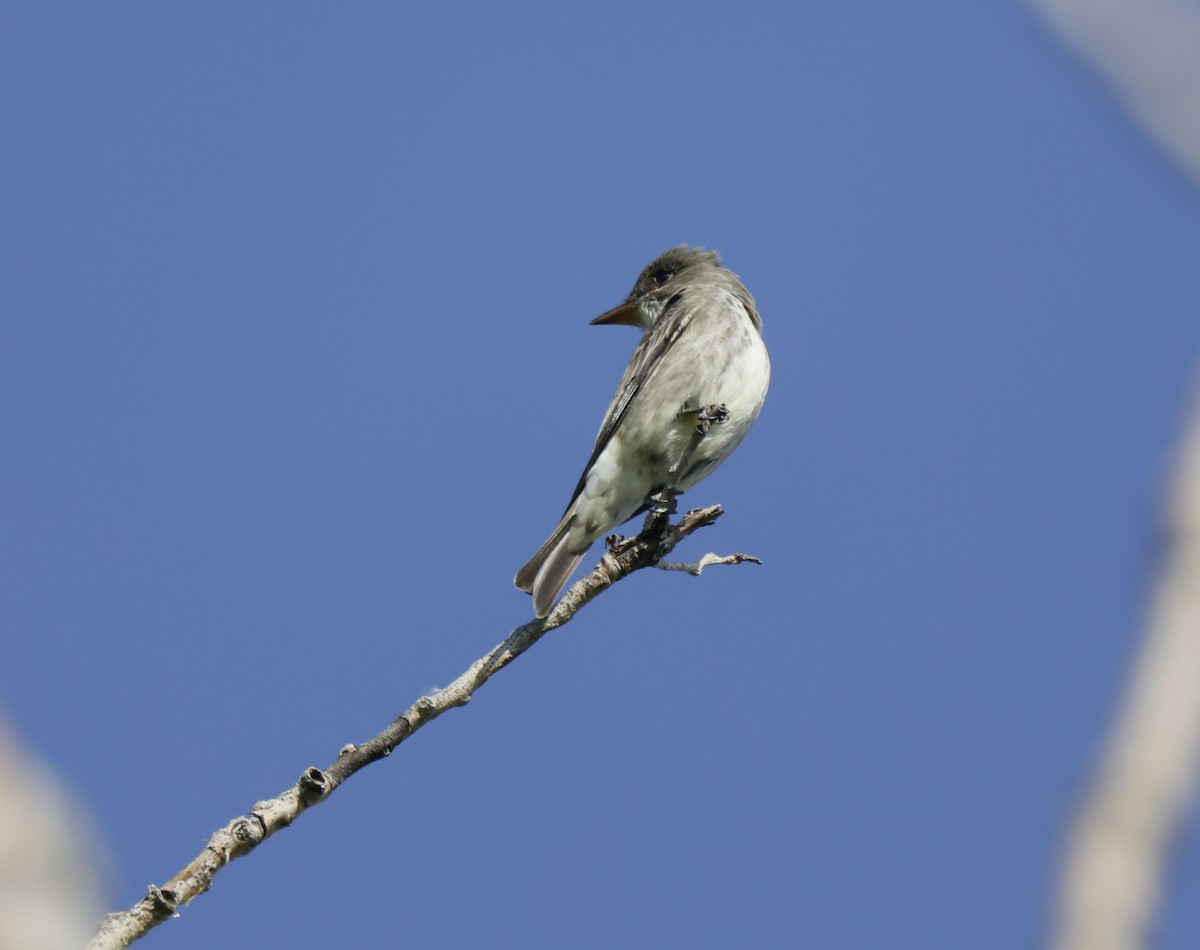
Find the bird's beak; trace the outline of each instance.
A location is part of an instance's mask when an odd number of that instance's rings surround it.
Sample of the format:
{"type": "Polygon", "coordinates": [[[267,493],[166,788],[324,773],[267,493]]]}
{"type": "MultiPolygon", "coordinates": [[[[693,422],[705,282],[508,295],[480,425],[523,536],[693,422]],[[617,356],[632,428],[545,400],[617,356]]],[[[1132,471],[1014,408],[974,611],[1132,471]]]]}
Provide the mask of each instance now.
{"type": "Polygon", "coordinates": [[[622,325],[641,326],[639,307],[640,301],[627,301],[592,320],[591,325],[622,325]]]}

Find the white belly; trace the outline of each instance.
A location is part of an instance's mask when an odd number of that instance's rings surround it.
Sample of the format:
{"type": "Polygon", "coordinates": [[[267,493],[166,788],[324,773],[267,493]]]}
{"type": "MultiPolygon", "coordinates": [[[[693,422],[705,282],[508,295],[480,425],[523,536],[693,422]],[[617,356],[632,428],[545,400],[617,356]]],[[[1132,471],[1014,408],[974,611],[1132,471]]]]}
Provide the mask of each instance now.
{"type": "Polygon", "coordinates": [[[713,425],[692,454],[692,465],[677,487],[685,490],[704,480],[737,446],[754,423],[765,399],[771,371],[764,343],[746,315],[732,330],[709,319],[698,318],[679,338],[631,402],[626,413],[601,455],[596,459],[574,507],[575,516],[568,540],[571,550],[581,550],[643,507],[649,495],[661,489],[690,445],[697,421],[694,414],[681,415],[682,409],[724,405],[728,410],[727,420],[713,425]]]}

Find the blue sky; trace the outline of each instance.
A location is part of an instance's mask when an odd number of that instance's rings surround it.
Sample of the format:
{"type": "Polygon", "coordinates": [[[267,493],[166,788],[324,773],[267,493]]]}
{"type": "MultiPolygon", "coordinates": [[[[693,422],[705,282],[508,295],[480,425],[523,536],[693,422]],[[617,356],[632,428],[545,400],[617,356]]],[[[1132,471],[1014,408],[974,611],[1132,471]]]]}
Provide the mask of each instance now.
{"type": "MultiPolygon", "coordinates": [[[[296,941],[539,948],[637,946],[1022,947],[1042,938],[1060,839],[1124,678],[1154,564],[1159,502],[1200,349],[1200,206],[1190,185],[1127,121],[1099,82],[1019,4],[613,4],[35,5],[5,12],[0,44],[4,116],[0,376],[2,562],[0,700],[17,728],[86,803],[110,850],[110,906],[124,908],[195,855],[213,830],[380,727],[529,618],[511,575],[554,527],[637,335],[587,322],[622,298],[647,260],[676,242],[716,247],[757,297],[775,372],[764,415],[736,456],[686,501],[725,504],[729,513],[680,552],[750,550],[765,566],[714,569],[699,580],[645,571],[612,590],[478,693],[218,879],[214,888],[145,945],[254,947],[296,941]]],[[[1182,947],[1200,926],[1200,849],[1194,834],[1178,851],[1161,946],[1182,947]]]]}

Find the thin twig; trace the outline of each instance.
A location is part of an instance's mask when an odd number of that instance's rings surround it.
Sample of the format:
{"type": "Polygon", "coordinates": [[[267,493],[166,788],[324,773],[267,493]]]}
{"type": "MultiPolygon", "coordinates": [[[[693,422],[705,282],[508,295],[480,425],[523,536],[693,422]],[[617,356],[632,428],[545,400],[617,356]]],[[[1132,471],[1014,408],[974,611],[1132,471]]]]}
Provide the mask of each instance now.
{"type": "MultiPolygon", "coordinates": [[[[594,569],[570,588],[549,615],[514,629],[507,638],[474,663],[448,686],[418,700],[382,732],[364,743],[345,746],[326,769],[307,768],[293,786],[271,800],[258,802],[249,812],[215,832],[202,852],[164,885],[150,887],[146,896],[130,909],[103,917],[87,950],[115,950],[129,945],[175,914],[177,909],[209,889],[217,872],[231,861],[249,853],[273,833],[292,824],[307,809],[327,799],[332,792],[358,770],[390,754],[404,740],[449,709],[466,705],[479,687],[536,643],[544,634],[569,622],[584,605],[627,575],[658,563],[681,539],[716,520],[723,512],[721,505],[688,511],[674,526],[658,512],[651,511],[640,534],[630,540],[611,538],[608,549],[594,569]]],[[[734,555],[743,560],[758,560],[744,555],[734,555]]]]}
{"type": "Polygon", "coordinates": [[[660,561],[654,566],[660,570],[669,571],[685,572],[693,576],[700,576],[706,567],[717,565],[734,565],[742,563],[749,563],[762,564],[761,560],[755,556],[742,553],[736,553],[728,555],[718,555],[710,551],[695,562],[676,562],[660,561]]]}

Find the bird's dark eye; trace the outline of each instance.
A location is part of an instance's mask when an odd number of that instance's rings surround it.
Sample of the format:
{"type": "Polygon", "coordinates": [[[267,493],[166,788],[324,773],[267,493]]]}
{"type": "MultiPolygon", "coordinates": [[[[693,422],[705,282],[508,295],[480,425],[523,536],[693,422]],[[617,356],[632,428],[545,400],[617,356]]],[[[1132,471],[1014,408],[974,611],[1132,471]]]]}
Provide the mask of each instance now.
{"type": "Polygon", "coordinates": [[[652,280],[655,285],[661,287],[671,279],[674,275],[674,271],[666,268],[661,268],[652,274],[652,280]]]}

